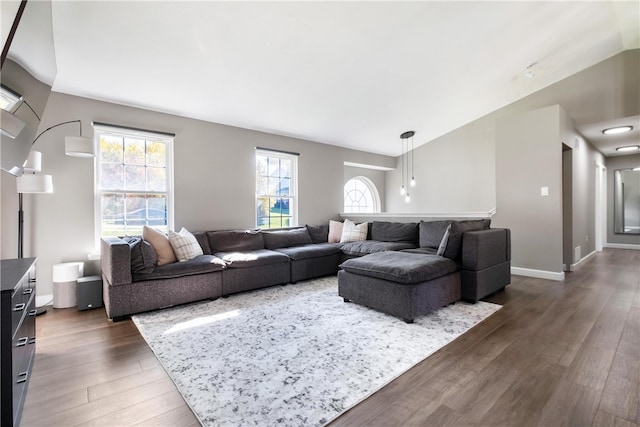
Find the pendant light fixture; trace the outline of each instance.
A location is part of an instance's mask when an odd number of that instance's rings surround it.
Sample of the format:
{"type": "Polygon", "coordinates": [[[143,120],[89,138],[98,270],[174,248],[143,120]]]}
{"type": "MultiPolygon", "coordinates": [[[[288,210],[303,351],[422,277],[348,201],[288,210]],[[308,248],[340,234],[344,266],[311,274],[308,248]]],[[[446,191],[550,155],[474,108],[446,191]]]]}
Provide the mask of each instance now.
{"type": "Polygon", "coordinates": [[[415,135],[415,131],[406,131],[400,135],[402,143],[402,149],[401,160],[402,164],[401,171],[402,178],[401,195],[405,196],[405,202],[409,203],[411,201],[409,189],[407,186],[415,187],[416,183],[414,175],[413,146],[413,136],[415,135]],[[411,138],[411,148],[409,151],[409,138],[411,138]],[[409,166],[411,166],[411,169],[409,173],[409,166]],[[409,175],[412,178],[409,180],[409,175]],[[406,162],[406,169],[405,166],[405,160],[406,162]],[[406,149],[404,148],[406,143],[406,149]],[[405,185],[407,182],[408,186],[405,185]]]}

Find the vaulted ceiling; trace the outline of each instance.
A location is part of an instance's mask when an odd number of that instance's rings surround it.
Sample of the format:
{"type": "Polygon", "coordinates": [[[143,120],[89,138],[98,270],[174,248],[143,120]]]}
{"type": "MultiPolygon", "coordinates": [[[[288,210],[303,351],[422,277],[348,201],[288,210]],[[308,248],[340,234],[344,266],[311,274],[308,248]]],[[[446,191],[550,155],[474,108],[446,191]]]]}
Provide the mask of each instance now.
{"type": "Polygon", "coordinates": [[[639,1],[533,2],[508,1],[388,2],[300,2],[55,1],[51,3],[57,73],[53,79],[53,90],[60,92],[387,155],[400,155],[399,135],[405,130],[416,130],[415,145],[423,144],[469,122],[621,52],[640,47],[639,1]]]}

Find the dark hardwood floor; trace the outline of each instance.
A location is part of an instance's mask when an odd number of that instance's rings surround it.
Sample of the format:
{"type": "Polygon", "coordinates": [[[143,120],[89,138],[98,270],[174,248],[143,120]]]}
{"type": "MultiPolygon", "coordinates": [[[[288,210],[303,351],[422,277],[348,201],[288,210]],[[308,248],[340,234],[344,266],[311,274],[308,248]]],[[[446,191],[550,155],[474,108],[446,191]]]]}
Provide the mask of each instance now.
{"type": "MultiPolygon", "coordinates": [[[[485,300],[504,305],[501,310],[388,385],[334,421],[331,426],[561,426],[640,426],[640,251],[605,249],[584,262],[562,282],[513,276],[511,286],[485,300]]],[[[156,426],[193,426],[199,423],[144,341],[131,321],[109,323],[103,309],[81,312],[74,309],[51,309],[37,320],[37,353],[21,426],[61,426],[84,425],[121,426],[139,425],[156,426]]]]}

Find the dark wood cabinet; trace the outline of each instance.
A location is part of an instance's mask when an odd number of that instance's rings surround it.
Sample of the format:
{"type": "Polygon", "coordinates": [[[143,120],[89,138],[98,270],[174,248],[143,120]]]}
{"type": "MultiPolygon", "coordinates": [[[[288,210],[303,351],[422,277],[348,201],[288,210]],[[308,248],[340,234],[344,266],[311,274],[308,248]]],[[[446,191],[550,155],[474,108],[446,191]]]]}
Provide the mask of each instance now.
{"type": "Polygon", "coordinates": [[[1,357],[0,378],[1,393],[0,398],[0,426],[19,426],[20,418],[35,355],[35,326],[36,310],[35,303],[36,291],[35,258],[20,259],[0,260],[0,275],[1,287],[0,310],[0,353],[1,357]]]}

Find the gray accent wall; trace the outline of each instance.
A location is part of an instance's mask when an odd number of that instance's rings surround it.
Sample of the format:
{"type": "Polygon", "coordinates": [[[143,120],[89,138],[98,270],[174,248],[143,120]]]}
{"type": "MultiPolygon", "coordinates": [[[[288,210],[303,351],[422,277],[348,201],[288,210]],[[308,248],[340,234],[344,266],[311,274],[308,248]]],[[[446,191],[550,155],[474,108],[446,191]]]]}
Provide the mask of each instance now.
{"type": "MultiPolygon", "coordinates": [[[[319,224],[337,218],[343,207],[344,161],[387,167],[394,167],[394,158],[329,145],[238,128],[53,92],[48,102],[42,122],[43,127],[73,119],[82,119],[84,135],[92,135],[92,121],[166,132],[175,133],[174,151],[175,229],[185,227],[191,231],[255,227],[255,174],[254,151],[256,146],[300,153],[298,166],[299,174],[299,224],[319,224]]],[[[87,262],[87,254],[97,251],[94,236],[94,160],[64,156],[64,135],[76,133],[78,128],[62,126],[42,137],[33,148],[43,153],[43,172],[53,175],[54,193],[25,195],[25,256],[38,256],[39,295],[51,294],[52,266],[60,262],[85,261],[85,276],[99,271],[99,262],[87,262]]],[[[2,258],[16,257],[17,201],[15,178],[2,174],[2,258]]]]}
{"type": "Polygon", "coordinates": [[[492,226],[510,228],[512,239],[512,266],[531,270],[544,271],[562,274],[563,268],[562,148],[560,130],[561,107],[557,105],[498,119],[496,126],[496,212],[492,226]],[[548,189],[548,195],[544,196],[540,193],[543,187],[548,189]]]}

